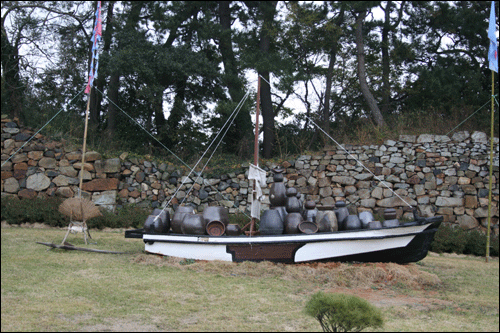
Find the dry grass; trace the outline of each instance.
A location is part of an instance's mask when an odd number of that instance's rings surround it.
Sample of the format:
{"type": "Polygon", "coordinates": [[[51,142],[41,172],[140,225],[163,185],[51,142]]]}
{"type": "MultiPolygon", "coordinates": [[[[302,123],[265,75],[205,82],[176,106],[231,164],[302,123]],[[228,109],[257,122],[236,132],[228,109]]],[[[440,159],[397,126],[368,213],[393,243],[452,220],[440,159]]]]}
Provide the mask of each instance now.
{"type": "MultiPolygon", "coordinates": [[[[1,236],[2,274],[2,300],[1,331],[244,331],[317,331],[321,329],[317,322],[302,312],[306,302],[315,291],[351,293],[362,297],[383,310],[386,324],[382,330],[397,331],[498,331],[498,259],[485,265],[484,260],[470,257],[429,256],[417,264],[404,265],[376,263],[372,264],[325,263],[291,265],[247,262],[237,263],[194,261],[144,254],[141,240],[123,238],[123,232],[90,231],[96,243],[88,246],[101,249],[132,252],[126,255],[116,255],[60,250],[48,250],[34,241],[60,242],[65,233],[63,229],[2,228],[1,236]]],[[[82,235],[76,235],[67,240],[78,246],[84,246],[82,235]]]]}

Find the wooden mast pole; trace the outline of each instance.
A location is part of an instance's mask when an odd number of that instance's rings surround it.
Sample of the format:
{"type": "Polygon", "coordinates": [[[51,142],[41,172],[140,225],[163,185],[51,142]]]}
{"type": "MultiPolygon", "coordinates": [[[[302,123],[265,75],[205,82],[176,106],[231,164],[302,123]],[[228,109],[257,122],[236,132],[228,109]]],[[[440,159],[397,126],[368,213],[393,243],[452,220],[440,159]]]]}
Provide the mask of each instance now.
{"type": "Polygon", "coordinates": [[[88,126],[89,110],[90,104],[91,94],[89,91],[85,117],[85,121],[84,134],[83,141],[82,154],[82,158],[79,183],[79,196],[81,199],[82,195],[82,191],[83,175],[85,161],[86,145],[88,126]]]}
{"type": "Polygon", "coordinates": [[[486,248],[486,252],[485,259],[487,263],[489,261],[490,247],[490,240],[491,218],[491,213],[492,193],[493,165],[493,148],[494,126],[494,70],[491,70],[492,76],[492,82],[491,105],[491,122],[490,145],[490,154],[489,177],[489,186],[488,207],[487,230],[486,248]]]}
{"type": "MultiPolygon", "coordinates": [[[[258,87],[257,91],[256,112],[256,123],[255,128],[254,151],[254,165],[258,167],[258,145],[259,127],[260,105],[260,94],[261,82],[260,75],[258,75],[258,87]]],[[[254,230],[255,224],[255,219],[256,218],[252,217],[250,227],[250,231],[249,235],[252,236],[254,230]]],[[[254,180],[253,187],[253,200],[257,200],[256,196],[256,183],[255,185],[256,180],[254,180]]]]}

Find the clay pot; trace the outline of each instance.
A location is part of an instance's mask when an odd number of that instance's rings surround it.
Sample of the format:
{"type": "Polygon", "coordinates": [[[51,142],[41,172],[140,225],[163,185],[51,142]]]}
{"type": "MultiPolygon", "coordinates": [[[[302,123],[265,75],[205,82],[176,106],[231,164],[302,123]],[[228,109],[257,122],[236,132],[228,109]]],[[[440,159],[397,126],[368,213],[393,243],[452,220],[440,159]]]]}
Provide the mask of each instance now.
{"type": "Polygon", "coordinates": [[[398,219],[389,219],[391,220],[386,220],[382,222],[382,226],[385,227],[398,227],[400,224],[398,219]]]}
{"type": "Polygon", "coordinates": [[[264,211],[261,217],[259,225],[259,230],[262,235],[269,235],[282,234],[284,229],[283,222],[281,219],[280,213],[275,209],[271,209],[264,211]]]}
{"type": "Polygon", "coordinates": [[[178,234],[182,233],[181,227],[183,219],[186,214],[194,214],[194,208],[191,206],[178,206],[178,207],[173,216],[171,222],[171,228],[173,233],[178,233],[178,234]]]}
{"type": "Polygon", "coordinates": [[[397,219],[397,213],[395,209],[393,208],[388,208],[384,210],[384,219],[386,220],[390,220],[397,219]]]}
{"type": "Polygon", "coordinates": [[[384,210],[384,217],[385,221],[382,222],[382,226],[385,227],[395,227],[399,226],[399,221],[397,218],[397,213],[395,209],[393,208],[388,208],[384,210]]]}
{"type": "Polygon", "coordinates": [[[235,224],[228,224],[226,227],[226,235],[229,236],[239,236],[241,233],[241,228],[239,225],[235,224]]]}
{"type": "Polygon", "coordinates": [[[149,215],[146,220],[144,224],[144,231],[147,233],[165,233],[169,230],[165,230],[165,225],[160,218],[155,215],[149,215]]]}
{"type": "Polygon", "coordinates": [[[305,221],[316,223],[316,219],[318,211],[316,209],[316,204],[314,201],[310,200],[305,202],[305,209],[302,215],[305,221]]]}
{"type": "Polygon", "coordinates": [[[349,212],[344,201],[338,201],[336,204],[337,210],[336,208],[335,213],[337,218],[338,226],[338,230],[345,230],[345,222],[348,215],[349,217],[349,212]]]}
{"type": "Polygon", "coordinates": [[[229,217],[227,208],[219,206],[209,206],[204,209],[203,213],[203,217],[205,222],[205,227],[209,222],[214,221],[218,221],[222,222],[226,227],[229,222],[229,217]]]}
{"type": "Polygon", "coordinates": [[[336,215],[333,206],[318,206],[317,208],[318,212],[316,218],[316,222],[318,226],[318,232],[333,232],[338,231],[338,225],[336,215]]]}
{"type": "Polygon", "coordinates": [[[269,194],[269,200],[272,206],[276,207],[279,206],[285,206],[286,202],[286,189],[283,180],[284,178],[282,174],[283,170],[274,170],[273,178],[274,182],[271,186],[269,194]]]}
{"type": "Polygon", "coordinates": [[[302,221],[298,226],[298,228],[301,233],[308,234],[316,233],[318,231],[318,227],[315,223],[308,221],[302,221]]]}
{"type": "Polygon", "coordinates": [[[299,233],[299,229],[298,228],[299,224],[303,221],[303,219],[300,213],[294,212],[296,213],[290,213],[286,216],[284,224],[285,233],[288,234],[294,234],[299,233]]]}
{"type": "Polygon", "coordinates": [[[152,215],[158,216],[159,214],[161,221],[162,219],[164,233],[167,233],[170,229],[170,215],[169,211],[165,210],[158,209],[154,209],[152,215]]]}
{"type": "Polygon", "coordinates": [[[274,209],[278,211],[280,216],[281,222],[282,220],[283,224],[285,219],[287,214],[286,207],[284,206],[280,206],[278,207],[271,207],[271,209],[274,209]]]}
{"type": "Polygon", "coordinates": [[[357,215],[348,215],[345,221],[345,230],[354,230],[361,229],[362,225],[357,215]]]}
{"type": "Polygon", "coordinates": [[[206,232],[211,236],[222,236],[225,232],[226,229],[225,224],[220,221],[215,220],[209,222],[206,227],[206,232]]]}
{"type": "Polygon", "coordinates": [[[286,202],[286,209],[288,213],[300,212],[301,208],[300,203],[297,197],[297,190],[294,188],[288,188],[286,192],[287,197],[286,202]]]}
{"type": "Polygon", "coordinates": [[[382,224],[381,222],[376,220],[377,221],[372,221],[368,223],[367,229],[378,229],[382,228],[382,224]]]}
{"type": "Polygon", "coordinates": [[[359,212],[358,216],[364,229],[368,228],[369,223],[375,220],[372,213],[368,211],[365,211],[360,213],[359,212]]]}
{"type": "Polygon", "coordinates": [[[204,220],[202,215],[198,214],[185,214],[181,225],[181,230],[183,234],[204,235],[205,233],[205,225],[204,220]]]}

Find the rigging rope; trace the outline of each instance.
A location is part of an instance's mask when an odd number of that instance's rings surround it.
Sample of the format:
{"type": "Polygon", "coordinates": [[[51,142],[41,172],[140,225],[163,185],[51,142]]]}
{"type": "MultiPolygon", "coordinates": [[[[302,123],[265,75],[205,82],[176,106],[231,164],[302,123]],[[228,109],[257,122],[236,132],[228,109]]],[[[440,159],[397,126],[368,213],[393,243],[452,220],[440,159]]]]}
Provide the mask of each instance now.
{"type": "Polygon", "coordinates": [[[85,89],[81,91],[73,98],[73,99],[64,106],[45,124],[32,136],[16,151],[6,160],[1,164],[1,168],[2,167],[14,156],[39,133],[57,116],[65,109],[67,105],[71,104],[79,95],[85,91],[85,89]]]}
{"type": "Polygon", "coordinates": [[[387,185],[385,181],[382,180],[377,176],[368,168],[350,153],[341,145],[328,134],[308,116],[304,115],[309,121],[313,124],[336,144],[342,149],[361,166],[365,169],[374,177],[379,181],[386,187],[395,195],[407,205],[411,208],[414,208],[400,196],[392,189],[387,185]]]}
{"type": "MultiPolygon", "coordinates": [[[[240,111],[243,104],[249,96],[249,92],[247,92],[240,103],[235,109],[236,113],[233,112],[234,116],[230,123],[227,127],[223,135],[220,139],[219,142],[215,148],[200,172],[199,172],[197,177],[195,181],[195,183],[198,181],[201,176],[201,175],[210,161],[217,150],[223,139],[226,135],[240,111]]],[[[193,186],[192,185],[190,189],[182,201],[181,204],[183,204],[185,200],[186,200],[190,193],[193,188],[193,186]]],[[[233,116],[231,115],[229,119],[228,120],[233,116]]]]}
{"type": "MultiPolygon", "coordinates": [[[[162,210],[162,212],[166,209],[176,195],[179,191],[180,189],[185,183],[191,174],[195,169],[201,161],[210,148],[217,139],[217,138],[228,123],[235,113],[238,114],[239,110],[241,110],[242,109],[237,107],[232,113],[229,117],[225,123],[221,128],[217,134],[203,154],[192,169],[191,170],[188,175],[184,177],[184,179],[180,185],[167,203],[162,210]]],[[[249,97],[248,96],[248,91],[247,93],[243,98],[249,97]]],[[[227,132],[227,129],[226,131],[221,139],[224,137],[227,132]]],[[[160,213],[155,219],[159,218],[160,213]]],[[[243,103],[238,104],[242,106],[243,103]]],[[[230,126],[229,124],[228,129],[230,126]]]]}
{"type": "MultiPolygon", "coordinates": [[[[150,136],[165,149],[175,157],[185,166],[191,171],[189,175],[193,172],[197,165],[192,168],[188,165],[179,157],[169,149],[161,142],[149,132],[140,124],[115,103],[105,96],[103,92],[96,87],[94,87],[103,97],[105,99],[116,107],[143,130],[150,136]]],[[[235,111],[239,112],[243,104],[249,95],[249,91],[238,104],[228,120],[231,118],[235,111]]],[[[177,193],[184,183],[182,183],[179,188],[174,194],[170,201],[169,201],[162,210],[162,213],[170,203],[172,199],[177,193]]],[[[227,198],[223,194],[219,192],[216,188],[209,184],[209,186],[217,191],[222,197],[227,198]]],[[[249,216],[238,207],[235,207],[247,217],[249,216]]],[[[200,173],[195,172],[198,176],[197,180],[201,175],[201,171],[200,173]]],[[[214,140],[219,136],[217,135],[214,140]]],[[[207,150],[211,147],[209,146],[207,150]]]]}
{"type": "Polygon", "coordinates": [[[115,103],[104,95],[104,93],[100,91],[96,86],[95,88],[107,101],[111,103],[116,107],[123,113],[131,120],[134,122],[158,143],[165,149],[175,157],[184,165],[189,169],[192,167],[188,166],[185,162],[169,149],[161,142],[148,131],[140,124],[115,103]]]}

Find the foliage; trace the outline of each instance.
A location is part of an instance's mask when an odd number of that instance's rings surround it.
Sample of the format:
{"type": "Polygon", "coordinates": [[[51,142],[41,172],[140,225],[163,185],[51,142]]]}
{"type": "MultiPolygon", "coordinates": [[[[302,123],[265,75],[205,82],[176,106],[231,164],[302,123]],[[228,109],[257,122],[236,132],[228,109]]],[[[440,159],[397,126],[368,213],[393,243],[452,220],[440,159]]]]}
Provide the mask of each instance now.
{"type": "MultiPolygon", "coordinates": [[[[490,99],[491,82],[486,59],[488,43],[486,24],[490,7],[488,2],[474,1],[428,2],[287,2],[283,1],[183,2],[147,1],[114,3],[102,2],[103,36],[98,77],[90,101],[89,146],[118,147],[141,154],[165,153],[165,148],[185,159],[204,151],[207,143],[247,91],[255,90],[255,81],[245,81],[250,71],[256,71],[269,79],[271,86],[263,85],[261,97],[262,114],[265,118],[263,151],[267,158],[295,153],[303,149],[321,149],[325,144],[325,137],[298,115],[301,109],[337,140],[351,141],[359,137],[384,139],[411,122],[414,129],[440,128],[440,124],[458,124],[490,99]],[[360,10],[367,10],[363,33],[368,86],[381,110],[388,129],[375,129],[367,104],[360,91],[354,33],[355,20],[360,10]],[[292,125],[276,124],[281,116],[293,116],[292,125]],[[372,14],[376,10],[385,12],[385,19],[372,14]],[[144,133],[143,129],[152,134],[161,144],[144,133]],[[293,97],[295,101],[292,107],[285,104],[293,97]]],[[[2,1],[2,113],[10,113],[34,128],[39,128],[60,110],[64,110],[41,134],[82,137],[86,101],[82,94],[87,78],[88,59],[95,2],[2,1]]],[[[250,97],[224,139],[221,150],[245,158],[252,149],[250,115],[255,99],[250,97]]],[[[487,112],[480,112],[465,124],[473,130],[484,130],[490,121],[487,112]]]]}
{"type": "MultiPolygon", "coordinates": [[[[57,197],[26,199],[19,199],[14,196],[3,196],[1,202],[1,219],[10,224],[35,223],[44,223],[53,227],[63,227],[69,225],[69,218],[58,211],[59,206],[63,200],[57,197]]],[[[100,210],[104,215],[87,220],[87,224],[89,228],[97,228],[101,229],[106,227],[113,228],[130,228],[128,227],[140,228],[143,224],[149,214],[146,210],[132,205],[126,205],[125,207],[117,209],[116,214],[105,210],[100,210]]]]}
{"type": "Polygon", "coordinates": [[[375,328],[383,326],[383,320],[381,312],[367,301],[356,296],[349,295],[338,293],[333,294],[329,293],[318,292],[312,296],[305,306],[305,313],[315,318],[319,321],[322,327],[324,332],[335,332],[360,331],[368,327],[373,327],[375,328]]]}
{"type": "MultiPolygon", "coordinates": [[[[484,256],[486,251],[486,235],[478,230],[463,230],[462,228],[451,225],[442,224],[436,233],[434,240],[431,246],[431,251],[439,253],[446,252],[446,253],[469,254],[480,256],[484,256]]],[[[490,243],[490,256],[499,256],[499,237],[491,234],[490,243]]]]}
{"type": "Polygon", "coordinates": [[[104,209],[100,209],[103,215],[88,220],[87,223],[89,228],[96,228],[101,229],[106,227],[111,228],[140,228],[143,226],[144,222],[149,214],[149,212],[145,209],[130,204],[120,208],[117,208],[116,213],[111,212],[104,209]]]}
{"type": "Polygon", "coordinates": [[[232,224],[236,224],[242,227],[249,223],[250,222],[250,218],[247,216],[239,212],[238,213],[229,215],[229,223],[232,224]]]}
{"type": "Polygon", "coordinates": [[[35,222],[47,224],[54,227],[60,227],[68,225],[69,219],[58,211],[58,208],[62,201],[60,198],[52,197],[46,198],[20,199],[15,196],[3,196],[1,202],[1,219],[6,221],[10,224],[35,223],[35,222]]]}

